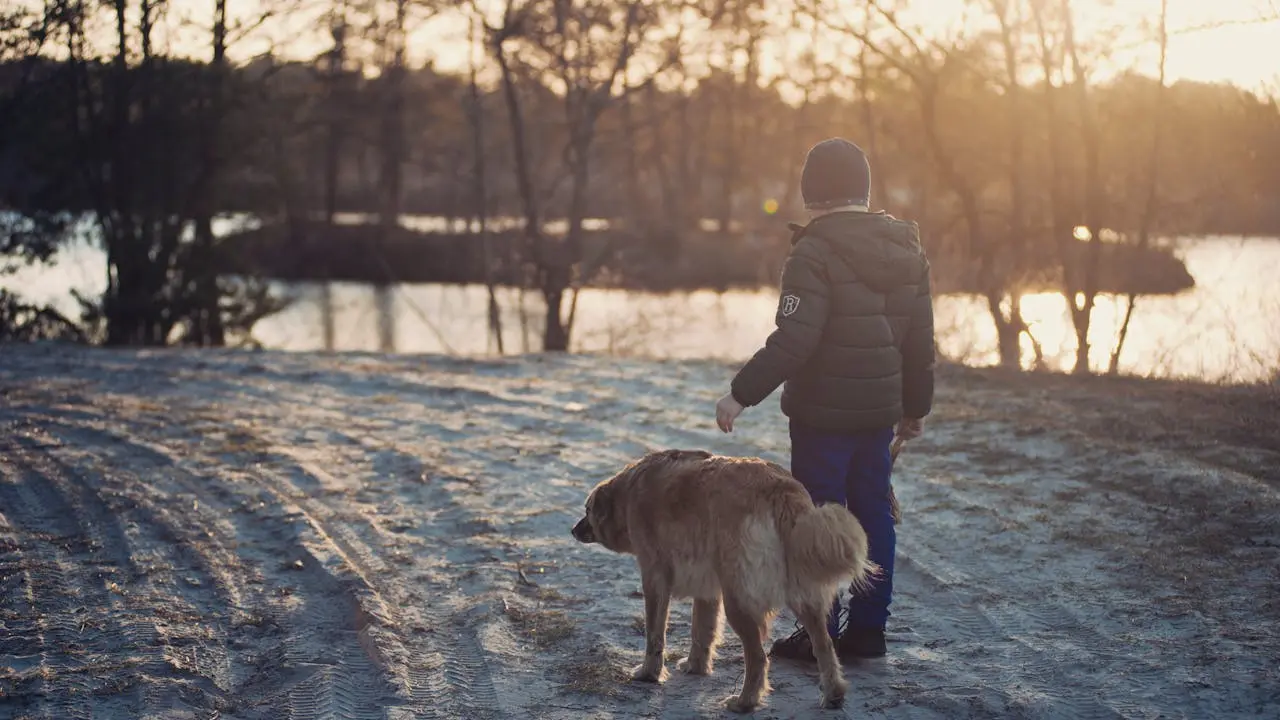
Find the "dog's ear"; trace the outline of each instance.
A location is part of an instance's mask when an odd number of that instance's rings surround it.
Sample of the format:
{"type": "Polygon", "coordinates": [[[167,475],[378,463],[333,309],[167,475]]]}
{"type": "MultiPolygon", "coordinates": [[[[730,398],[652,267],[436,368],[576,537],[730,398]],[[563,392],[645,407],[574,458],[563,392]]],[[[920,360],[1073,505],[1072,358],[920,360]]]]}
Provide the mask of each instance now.
{"type": "Polygon", "coordinates": [[[590,495],[587,502],[587,515],[598,532],[602,526],[609,524],[613,518],[613,494],[612,481],[607,481],[597,486],[590,495]]]}

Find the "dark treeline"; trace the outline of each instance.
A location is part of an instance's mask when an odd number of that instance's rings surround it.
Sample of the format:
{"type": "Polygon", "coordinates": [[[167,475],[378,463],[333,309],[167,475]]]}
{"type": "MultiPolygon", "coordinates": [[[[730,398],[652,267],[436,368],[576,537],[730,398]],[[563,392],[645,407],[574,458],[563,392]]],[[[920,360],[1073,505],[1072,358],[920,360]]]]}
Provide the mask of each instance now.
{"type": "MultiPolygon", "coordinates": [[[[909,87],[881,88],[871,132],[856,98],[822,96],[799,108],[783,99],[780,84],[739,90],[739,111],[726,104],[728,77],[703,78],[687,93],[648,87],[618,110],[602,116],[591,151],[590,217],[646,219],[675,229],[694,228],[696,219],[756,223],[764,216],[764,201],[777,200],[782,216],[799,217],[798,167],[809,144],[835,133],[862,141],[876,136],[878,205],[923,218],[944,210],[949,200],[929,156],[909,87]],[[728,143],[721,128],[732,125],[740,139],[728,143]]],[[[157,97],[156,115],[129,124],[134,134],[67,142],[77,134],[73,83],[88,82],[100,91],[112,76],[109,64],[75,71],[65,63],[41,60],[33,64],[0,64],[0,87],[4,92],[0,188],[7,208],[20,211],[94,211],[94,190],[81,176],[80,165],[124,152],[140,178],[171,180],[197,174],[210,108],[192,100],[191,90],[214,81],[208,64],[171,60],[149,72],[157,97]]],[[[1280,177],[1275,173],[1277,112],[1273,101],[1229,85],[1181,82],[1168,86],[1162,101],[1166,138],[1160,150],[1162,209],[1152,229],[1160,233],[1273,235],[1280,232],[1280,177]]],[[[330,130],[324,105],[325,78],[313,65],[267,61],[231,69],[226,78],[236,101],[219,123],[226,142],[235,148],[220,172],[216,211],[265,215],[322,213],[325,208],[325,166],[330,130]]],[[[402,213],[460,219],[476,218],[482,209],[473,188],[475,163],[466,79],[424,68],[406,73],[402,213]]],[[[1154,79],[1131,73],[1094,89],[1103,147],[1107,227],[1126,230],[1151,136],[1143,117],[1159,94],[1154,79]]],[[[335,208],[338,212],[376,214],[380,207],[379,117],[384,82],[348,71],[338,127],[342,135],[335,208]]],[[[998,146],[1007,125],[997,90],[976,87],[964,106],[949,109],[940,123],[973,183],[990,193],[1000,192],[1008,151],[998,146]]],[[[560,151],[567,141],[564,123],[547,121],[558,98],[525,79],[519,86],[527,114],[541,119],[524,128],[536,174],[547,187],[539,203],[548,219],[566,218],[571,200],[560,151]]],[[[522,213],[500,88],[481,89],[480,102],[498,126],[485,138],[489,177],[485,207],[490,216],[519,217],[522,213]]],[[[1027,145],[1047,146],[1049,123],[1039,110],[1026,121],[1039,132],[1027,145]]],[[[129,85],[142,84],[143,72],[131,67],[129,85]]],[[[1048,169],[1028,164],[1028,177],[1042,177],[1048,169]]],[[[1056,87],[1057,103],[1065,103],[1066,91],[1056,87]]],[[[1069,152],[1078,160],[1083,148],[1076,144],[1069,152]]]]}
{"type": "Polygon", "coordinates": [[[786,220],[800,220],[799,168],[808,145],[832,134],[855,139],[873,158],[873,206],[919,221],[943,289],[976,293],[986,298],[1006,365],[1020,365],[1020,294],[1050,286],[1070,297],[1082,371],[1087,371],[1087,331],[1096,294],[1160,292],[1180,288],[1185,275],[1157,239],[1211,233],[1280,235],[1280,113],[1275,102],[1230,85],[1166,81],[1163,67],[1168,37],[1163,3],[1156,1],[1141,40],[1160,50],[1157,72],[1095,80],[1108,56],[1108,39],[1077,39],[1069,0],[985,0],[986,31],[956,39],[923,36],[878,2],[506,0],[482,13],[470,5],[384,0],[336,5],[327,17],[330,48],[308,62],[264,58],[231,65],[225,2],[215,2],[201,62],[163,56],[153,38],[168,6],[160,0],[116,0],[105,5],[51,4],[43,12],[0,14],[0,206],[9,211],[5,253],[47,256],[73,212],[92,217],[107,252],[111,280],[104,298],[85,298],[87,318],[104,341],[121,344],[222,343],[273,307],[255,272],[271,264],[275,276],[332,276],[322,262],[288,263],[287,257],[357,257],[353,242],[373,250],[362,261],[376,282],[427,276],[538,288],[547,305],[544,347],[568,348],[578,288],[597,283],[668,290],[684,268],[690,283],[713,287],[771,280],[786,250],[786,220]],[[422,7],[470,18],[475,57],[472,71],[452,74],[406,64],[407,17],[422,7]],[[231,212],[251,213],[266,224],[252,236],[215,237],[214,217],[231,212]],[[414,235],[400,227],[405,215],[431,215],[455,221],[443,238],[414,235]],[[778,46],[838,48],[835,60],[806,51],[772,59],[765,52],[778,46]],[[111,41],[89,40],[90,19],[116,29],[111,41]],[[356,229],[343,225],[342,212],[368,216],[356,229]],[[414,237],[430,248],[412,269],[414,237]],[[593,232],[594,219],[608,220],[610,233],[593,232]],[[766,78],[769,61],[787,72],[766,78]]]}

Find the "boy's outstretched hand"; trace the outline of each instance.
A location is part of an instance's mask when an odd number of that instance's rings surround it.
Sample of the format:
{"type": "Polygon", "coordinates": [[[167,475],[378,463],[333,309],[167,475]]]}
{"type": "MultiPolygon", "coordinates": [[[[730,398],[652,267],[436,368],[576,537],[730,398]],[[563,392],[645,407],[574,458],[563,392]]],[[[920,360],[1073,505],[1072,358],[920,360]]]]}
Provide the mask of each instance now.
{"type": "Polygon", "coordinates": [[[717,424],[721,431],[727,433],[732,432],[735,419],[742,413],[745,408],[733,398],[732,393],[728,393],[719,399],[716,405],[716,418],[717,424]]]}
{"type": "Polygon", "coordinates": [[[905,442],[921,437],[924,432],[924,420],[919,418],[903,418],[899,423],[897,429],[897,436],[905,442]]]}

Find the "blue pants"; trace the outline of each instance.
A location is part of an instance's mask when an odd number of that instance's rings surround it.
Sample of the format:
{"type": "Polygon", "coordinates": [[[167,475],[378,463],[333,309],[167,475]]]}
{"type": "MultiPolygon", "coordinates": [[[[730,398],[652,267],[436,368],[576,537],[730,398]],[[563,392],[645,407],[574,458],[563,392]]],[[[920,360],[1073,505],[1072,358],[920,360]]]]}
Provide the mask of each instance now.
{"type": "MultiPolygon", "coordinates": [[[[870,591],[851,596],[849,602],[849,628],[884,628],[890,614],[896,535],[888,496],[892,463],[890,452],[894,429],[888,428],[852,434],[832,433],[803,426],[793,421],[790,427],[792,446],[792,474],[805,486],[815,504],[836,503],[846,506],[857,518],[868,535],[870,559],[882,568],[882,573],[874,582],[870,591]]],[[[829,621],[829,631],[834,638],[838,633],[838,599],[829,621]]]]}

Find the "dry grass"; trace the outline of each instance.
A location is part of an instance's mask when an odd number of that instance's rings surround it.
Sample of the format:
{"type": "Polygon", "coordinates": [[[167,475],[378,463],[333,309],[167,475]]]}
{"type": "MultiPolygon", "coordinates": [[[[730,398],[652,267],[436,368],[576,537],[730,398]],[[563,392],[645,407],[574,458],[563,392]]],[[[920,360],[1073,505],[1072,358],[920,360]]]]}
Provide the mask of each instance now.
{"type": "Polygon", "coordinates": [[[546,647],[558,644],[571,636],[575,626],[564,611],[544,608],[540,605],[531,608],[522,606],[511,599],[504,598],[503,605],[506,616],[520,633],[539,646],[546,647]]]}
{"type": "Polygon", "coordinates": [[[596,647],[576,658],[565,667],[562,688],[572,693],[602,697],[613,697],[629,680],[628,661],[608,647],[596,647]]]}
{"type": "Polygon", "coordinates": [[[219,452],[230,455],[241,454],[257,454],[268,453],[273,447],[254,433],[238,429],[233,429],[226,432],[224,437],[218,447],[219,452]]]}
{"type": "Polygon", "coordinates": [[[995,369],[972,369],[949,365],[939,368],[940,416],[951,420],[959,413],[989,413],[992,420],[1005,420],[1029,428],[1056,430],[1064,436],[1074,435],[1085,442],[1111,446],[1122,445],[1169,449],[1214,465],[1280,484],[1280,384],[1221,385],[1175,380],[1102,377],[1079,377],[1046,373],[1017,373],[995,369]]]}

